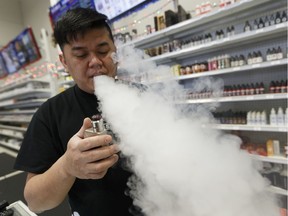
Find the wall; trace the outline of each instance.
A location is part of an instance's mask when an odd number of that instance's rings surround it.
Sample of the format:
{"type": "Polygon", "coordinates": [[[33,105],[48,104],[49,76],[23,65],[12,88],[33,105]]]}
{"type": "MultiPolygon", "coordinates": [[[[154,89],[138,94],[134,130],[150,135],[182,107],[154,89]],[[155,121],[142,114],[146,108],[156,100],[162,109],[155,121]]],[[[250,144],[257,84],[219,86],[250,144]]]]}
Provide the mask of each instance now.
{"type": "Polygon", "coordinates": [[[4,0],[0,0],[0,47],[1,47],[7,44],[12,38],[18,34],[23,30],[22,13],[20,6],[20,2],[18,1],[4,0]]]}
{"type": "Polygon", "coordinates": [[[41,30],[43,28],[47,29],[49,48],[49,52],[52,62],[55,62],[58,58],[58,54],[57,49],[53,47],[51,39],[52,31],[48,14],[48,12],[50,5],[50,0],[0,0],[0,47],[5,45],[11,40],[17,36],[23,29],[29,26],[32,27],[34,34],[42,55],[42,59],[33,65],[38,65],[46,61],[46,55],[42,47],[41,30]]]}
{"type": "MultiPolygon", "coordinates": [[[[42,43],[41,34],[41,30],[42,28],[46,29],[48,37],[49,48],[49,52],[51,59],[52,62],[55,62],[58,57],[57,48],[53,47],[52,38],[53,37],[51,37],[53,33],[49,18],[49,13],[50,1],[48,0],[22,0],[21,3],[21,8],[23,16],[23,20],[24,26],[32,26],[35,37],[37,42],[40,47],[43,47],[42,43]]],[[[45,53],[43,48],[39,51],[41,51],[42,57],[42,61],[44,61],[46,57],[45,53]]]]}

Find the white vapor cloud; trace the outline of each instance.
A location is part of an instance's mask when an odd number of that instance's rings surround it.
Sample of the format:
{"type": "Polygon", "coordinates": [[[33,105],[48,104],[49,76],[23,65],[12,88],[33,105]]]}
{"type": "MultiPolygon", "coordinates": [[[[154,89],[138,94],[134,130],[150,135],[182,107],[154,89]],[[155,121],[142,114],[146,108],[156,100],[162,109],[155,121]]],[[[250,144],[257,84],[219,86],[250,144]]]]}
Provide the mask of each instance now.
{"type": "MultiPolygon", "coordinates": [[[[123,154],[131,160],[130,166],[136,175],[129,180],[128,185],[131,189],[130,194],[133,198],[135,204],[139,206],[147,216],[279,216],[275,197],[267,191],[268,183],[258,172],[248,154],[240,149],[241,140],[235,136],[225,134],[218,130],[202,127],[211,117],[208,112],[198,109],[186,113],[187,109],[179,109],[173,103],[173,97],[169,97],[169,94],[180,92],[184,90],[177,84],[161,85],[160,93],[154,88],[141,93],[137,88],[118,83],[109,77],[102,76],[94,78],[95,93],[100,100],[103,116],[113,130],[120,138],[120,147],[123,154]]],[[[125,61],[135,62],[135,55],[130,55],[126,52],[125,61]]],[[[155,64],[148,67],[151,74],[159,71],[155,64]]],[[[164,75],[165,68],[161,67],[164,75]]],[[[166,74],[170,73],[168,68],[166,74]]],[[[146,71],[142,67],[141,71],[146,71]]],[[[134,71],[133,67],[129,68],[134,71]]]]}

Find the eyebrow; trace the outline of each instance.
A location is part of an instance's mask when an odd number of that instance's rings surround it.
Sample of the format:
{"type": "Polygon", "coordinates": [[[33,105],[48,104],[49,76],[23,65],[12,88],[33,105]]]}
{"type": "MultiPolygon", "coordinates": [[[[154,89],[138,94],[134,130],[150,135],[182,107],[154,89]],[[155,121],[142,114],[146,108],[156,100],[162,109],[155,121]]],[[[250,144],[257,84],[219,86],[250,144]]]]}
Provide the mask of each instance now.
{"type": "MultiPolygon", "coordinates": [[[[76,47],[72,47],[72,51],[84,50],[88,48],[80,46],[74,46],[76,47]]],[[[109,45],[108,42],[102,42],[97,45],[98,49],[100,47],[108,46],[109,45]]]]}

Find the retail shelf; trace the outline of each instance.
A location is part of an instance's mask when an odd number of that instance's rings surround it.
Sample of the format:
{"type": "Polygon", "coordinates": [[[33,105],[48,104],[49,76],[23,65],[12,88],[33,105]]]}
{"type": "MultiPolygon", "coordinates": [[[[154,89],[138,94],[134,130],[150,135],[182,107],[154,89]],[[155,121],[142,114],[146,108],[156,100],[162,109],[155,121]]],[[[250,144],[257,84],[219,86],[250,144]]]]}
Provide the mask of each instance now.
{"type": "Polygon", "coordinates": [[[287,190],[277,187],[273,186],[269,186],[268,191],[273,192],[271,193],[275,193],[281,195],[287,196],[288,194],[287,190]]]}
{"type": "Polygon", "coordinates": [[[9,130],[5,129],[1,129],[0,127],[0,135],[2,135],[18,139],[23,139],[24,137],[23,133],[18,131],[9,130]]]}
{"type": "Polygon", "coordinates": [[[5,125],[1,125],[0,123],[0,130],[3,129],[8,129],[17,131],[26,132],[27,128],[21,127],[11,126],[5,125]]]}
{"type": "Polygon", "coordinates": [[[288,164],[288,159],[283,156],[265,156],[255,155],[251,154],[251,157],[256,160],[259,160],[264,162],[268,162],[282,164],[288,164]]]}
{"type": "MultiPolygon", "coordinates": [[[[281,23],[279,24],[260,29],[242,33],[238,34],[218,40],[215,40],[211,42],[194,46],[187,48],[182,49],[178,51],[171,52],[160,55],[143,60],[144,61],[153,61],[160,64],[168,63],[178,59],[182,59],[188,57],[190,58],[197,55],[202,54],[209,51],[210,52],[225,48],[226,47],[230,47],[236,44],[242,44],[247,42],[252,43],[258,42],[263,39],[271,39],[275,36],[279,37],[280,36],[284,36],[287,31],[287,23],[281,23]]],[[[252,65],[251,67],[256,67],[256,63],[254,66],[252,65]]]]}
{"type": "Polygon", "coordinates": [[[44,97],[50,97],[51,95],[51,90],[49,89],[34,89],[26,88],[23,88],[19,89],[4,93],[0,94],[0,100],[9,99],[11,98],[16,99],[22,99],[31,97],[35,98],[44,97]]]}
{"type": "Polygon", "coordinates": [[[18,151],[20,150],[20,146],[18,145],[7,142],[1,141],[0,139],[0,145],[5,146],[3,147],[7,147],[18,151]]]}
{"type": "Polygon", "coordinates": [[[33,114],[38,110],[36,109],[22,110],[14,109],[16,110],[6,111],[0,111],[0,115],[14,115],[29,114],[33,114]]]}
{"type": "Polygon", "coordinates": [[[3,106],[1,104],[0,108],[3,107],[6,109],[21,108],[29,108],[38,107],[42,104],[48,99],[46,98],[42,99],[34,99],[22,101],[13,103],[14,104],[11,104],[3,106]]]}
{"type": "Polygon", "coordinates": [[[28,84],[29,83],[40,82],[49,84],[49,81],[45,80],[46,79],[36,78],[32,78],[32,75],[28,75],[22,78],[17,80],[17,79],[12,82],[8,84],[4,85],[0,88],[0,92],[9,91],[7,90],[18,88],[22,86],[24,86],[28,84]]]}
{"type": "Polygon", "coordinates": [[[60,87],[62,85],[70,85],[75,83],[74,80],[67,80],[63,81],[60,81],[59,83],[60,87]]]}
{"type": "MultiPolygon", "coordinates": [[[[208,127],[216,128],[214,129],[229,130],[233,130],[250,131],[269,132],[288,132],[288,127],[282,126],[282,127],[266,125],[249,125],[231,124],[214,124],[216,125],[211,125],[208,127]]],[[[205,126],[203,127],[207,127],[209,125],[205,126]]]]}
{"type": "Polygon", "coordinates": [[[269,100],[275,100],[288,99],[288,94],[286,93],[278,93],[276,94],[263,94],[255,95],[237,96],[222,97],[216,98],[209,98],[197,99],[193,99],[185,100],[181,102],[177,102],[177,104],[193,104],[206,103],[225,102],[233,102],[250,101],[269,100]]]}
{"type": "Polygon", "coordinates": [[[182,22],[169,27],[146,36],[142,38],[137,39],[122,46],[128,46],[133,44],[135,47],[139,47],[141,48],[145,47],[150,46],[150,44],[158,41],[163,40],[163,38],[175,37],[175,35],[179,35],[192,29],[198,26],[205,26],[206,23],[215,22],[215,20],[224,19],[233,14],[241,12],[251,8],[269,1],[270,0],[243,0],[230,5],[211,12],[182,22]]]}
{"type": "Polygon", "coordinates": [[[8,116],[9,115],[5,116],[0,116],[0,122],[12,122],[25,123],[29,123],[31,121],[32,115],[22,116],[18,116],[18,115],[16,116],[12,115],[8,116]]]}
{"type": "Polygon", "coordinates": [[[287,65],[288,61],[288,59],[286,58],[284,59],[272,61],[268,61],[256,64],[241,66],[237,67],[233,67],[224,69],[216,70],[204,72],[191,74],[187,75],[179,76],[174,79],[178,80],[183,80],[196,78],[206,76],[213,76],[218,75],[227,74],[245,71],[251,71],[251,70],[267,68],[279,66],[283,65],[287,65]]]}

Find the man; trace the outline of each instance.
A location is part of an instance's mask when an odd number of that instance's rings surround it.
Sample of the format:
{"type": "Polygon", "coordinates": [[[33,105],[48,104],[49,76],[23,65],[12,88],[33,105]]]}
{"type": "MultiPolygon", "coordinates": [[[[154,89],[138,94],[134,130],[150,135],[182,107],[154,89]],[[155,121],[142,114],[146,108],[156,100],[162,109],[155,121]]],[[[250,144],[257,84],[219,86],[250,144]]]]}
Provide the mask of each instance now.
{"type": "Polygon", "coordinates": [[[111,136],[105,135],[84,138],[84,131],[92,126],[89,117],[99,113],[97,99],[94,93],[93,77],[103,75],[114,77],[116,73],[116,65],[111,58],[111,54],[116,51],[111,32],[106,20],[106,16],[90,9],[79,8],[68,11],[56,25],[54,31],[55,38],[63,53],[59,57],[66,70],[70,73],[77,85],[51,98],[40,107],[33,117],[24,139],[14,167],[28,172],[24,195],[30,209],[35,212],[41,212],[58,206],[69,194],[69,201],[73,215],[88,216],[123,216],[130,215],[132,201],[130,197],[125,195],[126,185],[130,173],[122,169],[119,163],[118,149],[116,144],[108,145],[112,140],[111,136]]]}

